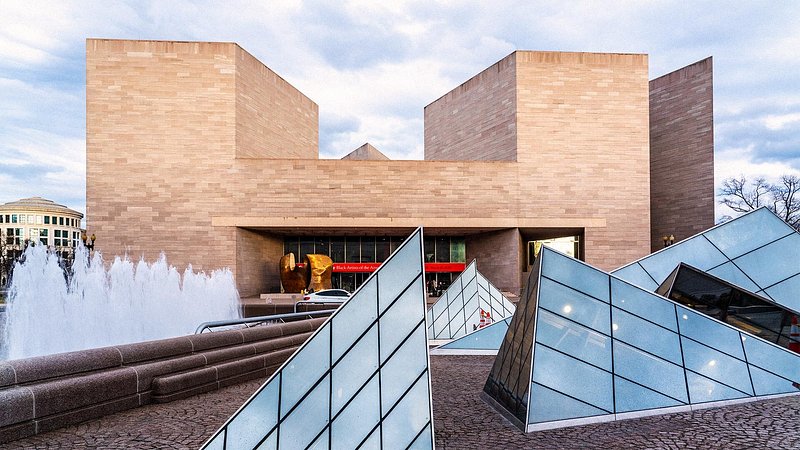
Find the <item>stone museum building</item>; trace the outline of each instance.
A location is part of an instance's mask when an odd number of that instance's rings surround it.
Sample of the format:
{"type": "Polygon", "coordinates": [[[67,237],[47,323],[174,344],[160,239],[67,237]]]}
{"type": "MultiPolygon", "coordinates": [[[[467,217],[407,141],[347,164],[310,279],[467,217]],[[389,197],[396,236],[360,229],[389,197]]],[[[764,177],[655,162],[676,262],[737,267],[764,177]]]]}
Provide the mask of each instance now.
{"type": "Polygon", "coordinates": [[[427,279],[447,283],[476,258],[478,270],[501,290],[518,294],[535,260],[538,241],[560,238],[577,257],[601,269],[612,270],[663,246],[662,236],[672,235],[677,242],[714,225],[712,61],[710,57],[649,82],[647,54],[515,51],[424,107],[424,160],[391,161],[368,143],[342,159],[319,159],[319,106],[235,43],[148,41],[87,39],[87,229],[98,235],[102,252],[154,258],[163,250],[173,265],[201,270],[231,267],[242,297],[280,290],[278,259],[287,252],[329,254],[334,262],[334,284],[354,290],[417,226],[424,225],[427,279]]]}

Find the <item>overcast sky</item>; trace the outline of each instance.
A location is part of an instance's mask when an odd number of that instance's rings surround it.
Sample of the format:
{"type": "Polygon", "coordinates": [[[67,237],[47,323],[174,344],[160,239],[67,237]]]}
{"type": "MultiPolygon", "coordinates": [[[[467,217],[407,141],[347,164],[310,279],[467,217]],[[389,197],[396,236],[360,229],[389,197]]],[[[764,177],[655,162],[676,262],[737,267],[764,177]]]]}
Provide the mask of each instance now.
{"type": "Polygon", "coordinates": [[[421,159],[423,155],[423,107],[516,49],[638,53],[648,53],[651,79],[709,56],[714,56],[715,159],[717,184],[729,175],[773,176],[785,173],[800,174],[800,25],[800,2],[622,1],[395,1],[160,1],[36,1],[0,0],[0,203],[40,195],[85,213],[85,38],[234,41],[315,101],[320,109],[320,157],[340,157],[368,141],[393,159],[421,159]]]}

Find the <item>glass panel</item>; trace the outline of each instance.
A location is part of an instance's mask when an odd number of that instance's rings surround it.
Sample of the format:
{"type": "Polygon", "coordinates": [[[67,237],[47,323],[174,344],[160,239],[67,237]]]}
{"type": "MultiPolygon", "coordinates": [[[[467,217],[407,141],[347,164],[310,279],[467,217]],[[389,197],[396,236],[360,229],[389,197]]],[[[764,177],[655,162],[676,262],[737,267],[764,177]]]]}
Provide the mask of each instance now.
{"type": "Polygon", "coordinates": [[[461,278],[462,276],[462,280],[471,280],[471,279],[476,277],[477,270],[476,267],[476,262],[474,261],[468,265],[462,273],[461,278]]]}
{"type": "Polygon", "coordinates": [[[696,374],[688,371],[686,373],[691,401],[694,404],[707,402],[727,400],[747,397],[747,395],[734,389],[711,380],[705,377],[696,374]]]}
{"type": "Polygon", "coordinates": [[[381,432],[381,427],[379,426],[369,437],[359,449],[360,450],[377,450],[381,449],[381,444],[380,440],[381,432]]]}
{"type": "Polygon", "coordinates": [[[752,388],[746,363],[730,356],[707,347],[685,338],[681,338],[686,368],[694,371],[746,393],[752,395],[752,388]]]}
{"type": "MultiPolygon", "coordinates": [[[[327,375],[300,404],[297,408],[284,419],[279,426],[280,446],[281,450],[305,449],[323,428],[327,425],[329,404],[330,386],[330,379],[327,375]]],[[[295,376],[302,377],[302,373],[295,376]]]]}
{"type": "MultiPolygon", "coordinates": [[[[334,421],[331,427],[332,439],[332,449],[354,449],[367,435],[380,420],[379,385],[378,376],[374,376],[358,395],[334,421]]],[[[336,387],[334,386],[333,396],[337,395],[336,387]]]]}
{"type": "Polygon", "coordinates": [[[541,309],[538,314],[536,333],[536,341],[561,351],[584,361],[600,367],[611,372],[611,347],[610,338],[575,323],[541,309]]]}
{"type": "Polygon", "coordinates": [[[721,253],[707,240],[701,235],[678,243],[651,255],[639,262],[646,271],[660,284],[679,263],[683,262],[701,270],[708,270],[729,260],[721,253]]]}
{"type": "MultiPolygon", "coordinates": [[[[638,286],[649,291],[655,291],[658,285],[637,262],[629,265],[612,272],[613,275],[634,285],[638,286]]],[[[612,292],[614,280],[612,277],[612,292]]]]}
{"type": "Polygon", "coordinates": [[[679,365],[682,364],[680,341],[678,334],[634,316],[616,308],[612,308],[612,333],[615,338],[679,365]]]}
{"type": "Polygon", "coordinates": [[[800,355],[774,346],[751,336],[741,335],[747,355],[748,362],[776,374],[794,381],[800,382],[800,355]]]}
{"type": "Polygon", "coordinates": [[[306,450],[328,450],[329,434],[329,429],[326,428],[324,432],[319,436],[313,444],[309,446],[306,450]]]}
{"type": "Polygon", "coordinates": [[[384,413],[390,409],[402,394],[412,383],[417,376],[424,371],[427,366],[427,354],[426,349],[427,343],[424,332],[424,327],[420,326],[398,351],[384,365],[381,369],[382,382],[381,387],[381,395],[382,409],[384,413]]]}
{"type": "Polygon", "coordinates": [[[610,412],[613,411],[613,397],[612,374],[545,347],[537,343],[534,350],[533,375],[532,381],[610,412]]]}
{"type": "Polygon", "coordinates": [[[613,345],[614,361],[614,369],[616,374],[688,404],[683,368],[615,340],[613,345]]]}
{"type": "Polygon", "coordinates": [[[766,209],[760,209],[705,232],[704,235],[731,259],[771,242],[794,231],[780,219],[766,209]]]}
{"type": "Polygon", "coordinates": [[[680,334],[691,338],[716,349],[743,360],[744,358],[738,330],[731,327],[713,320],[702,315],[691,311],[683,307],[678,306],[680,334]]]}
{"type": "Polygon", "coordinates": [[[304,257],[308,254],[314,254],[314,242],[312,238],[306,237],[301,237],[299,247],[299,257],[297,261],[301,263],[304,262],[304,257]]]}
{"type": "Polygon", "coordinates": [[[390,449],[399,449],[406,448],[423,428],[427,426],[431,419],[430,414],[428,382],[428,377],[424,374],[417,381],[412,388],[383,421],[383,448],[390,449]]]}
{"type": "Polygon", "coordinates": [[[476,308],[477,309],[472,310],[472,314],[468,318],[465,323],[463,327],[460,328],[458,333],[454,334],[453,338],[459,338],[473,332],[477,330],[480,323],[480,310],[476,308]]]}
{"type": "Polygon", "coordinates": [[[624,282],[617,280],[612,277],[611,281],[612,297],[612,305],[661,325],[677,332],[675,305],[661,297],[642,290],[624,282]]]}
{"type": "Polygon", "coordinates": [[[547,248],[543,246],[542,255],[546,255],[542,261],[541,269],[543,275],[567,285],[596,298],[608,302],[609,300],[609,276],[598,270],[584,264],[574,259],[569,258],[547,248]]]}
{"type": "Polygon", "coordinates": [[[434,448],[432,439],[432,435],[430,425],[427,425],[424,430],[415,440],[409,447],[408,450],[430,450],[434,448]]]}
{"type": "Polygon", "coordinates": [[[345,301],[331,320],[332,333],[333,337],[332,346],[332,360],[336,361],[350,346],[377,318],[377,277],[372,277],[367,283],[363,284],[360,288],[349,300],[345,301]]]}
{"type": "Polygon", "coordinates": [[[507,330],[511,319],[506,319],[492,324],[437,348],[444,349],[464,349],[487,350],[494,350],[499,349],[507,330]]]}
{"type": "Polygon", "coordinates": [[[800,290],[800,275],[797,275],[782,282],[774,285],[766,290],[766,292],[775,302],[795,311],[800,311],[800,295],[797,295],[800,290]]]}
{"type": "Polygon", "coordinates": [[[339,362],[332,371],[332,414],[334,415],[352,398],[355,393],[378,369],[378,349],[377,326],[373,326],[370,330],[339,362]]]}
{"type": "Polygon", "coordinates": [[[659,408],[664,408],[684,405],[681,402],[663,395],[657,392],[631,382],[615,375],[614,379],[615,385],[616,412],[619,413],[659,408]]]}
{"type": "Polygon", "coordinates": [[[227,436],[226,449],[251,449],[257,445],[264,436],[268,432],[277,424],[279,379],[273,379],[273,381],[266,385],[231,421],[227,426],[227,436]]]}
{"type": "Polygon", "coordinates": [[[275,450],[277,447],[277,431],[273,431],[267,439],[258,446],[257,450],[275,450]]]}
{"type": "Polygon", "coordinates": [[[800,233],[796,233],[742,256],[735,260],[740,269],[746,273],[758,284],[764,289],[793,275],[800,273],[800,259],[797,255],[800,244],[800,233]]]}
{"type": "Polygon", "coordinates": [[[539,306],[587,326],[608,335],[610,334],[610,314],[608,304],[601,302],[579,292],[545,278],[541,278],[540,283],[539,306]]]}
{"type": "Polygon", "coordinates": [[[755,390],[755,394],[758,396],[785,393],[793,393],[798,391],[792,384],[792,382],[773,374],[763,370],[753,365],[749,365],[750,372],[755,390]]]}
{"type": "Polygon", "coordinates": [[[730,261],[709,271],[708,273],[722,279],[734,284],[742,288],[751,292],[756,292],[761,289],[730,261]]]}
{"type": "MultiPolygon", "coordinates": [[[[381,362],[385,361],[391,353],[395,350],[402,340],[406,338],[422,319],[422,305],[424,305],[424,292],[423,288],[422,277],[419,277],[397,301],[384,314],[381,318],[380,337],[380,350],[381,362]]],[[[424,335],[424,328],[421,328],[424,335]]]]}
{"type": "Polygon", "coordinates": [[[381,314],[391,302],[395,300],[398,296],[422,271],[422,265],[420,259],[420,231],[413,235],[404,244],[381,268],[378,274],[379,278],[379,309],[381,314]]]}
{"type": "Polygon", "coordinates": [[[285,366],[281,370],[281,413],[283,417],[295,404],[329,368],[330,351],[330,326],[326,324],[321,330],[308,341],[304,347],[292,356],[285,366]]]}
{"type": "Polygon", "coordinates": [[[225,429],[222,429],[214,438],[214,439],[202,448],[205,450],[224,450],[224,443],[225,429]]]}
{"type": "Polygon", "coordinates": [[[443,313],[445,314],[440,315],[438,319],[434,323],[434,327],[435,333],[434,338],[439,339],[450,339],[449,321],[449,317],[447,313],[443,313]]]}
{"type": "Polygon", "coordinates": [[[528,418],[528,424],[538,423],[608,414],[608,412],[567,396],[536,383],[531,383],[531,401],[528,418]]]}

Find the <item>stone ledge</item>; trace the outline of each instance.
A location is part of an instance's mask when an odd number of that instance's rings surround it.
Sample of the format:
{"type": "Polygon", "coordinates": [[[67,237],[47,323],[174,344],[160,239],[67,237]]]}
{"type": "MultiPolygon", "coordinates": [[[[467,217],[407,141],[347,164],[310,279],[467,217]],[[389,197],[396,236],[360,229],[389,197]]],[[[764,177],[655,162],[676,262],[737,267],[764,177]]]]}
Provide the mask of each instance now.
{"type": "Polygon", "coordinates": [[[0,363],[0,444],[150,403],[162,403],[273,374],[326,319],[318,318],[293,322],[195,335],[10,361],[0,363]]]}

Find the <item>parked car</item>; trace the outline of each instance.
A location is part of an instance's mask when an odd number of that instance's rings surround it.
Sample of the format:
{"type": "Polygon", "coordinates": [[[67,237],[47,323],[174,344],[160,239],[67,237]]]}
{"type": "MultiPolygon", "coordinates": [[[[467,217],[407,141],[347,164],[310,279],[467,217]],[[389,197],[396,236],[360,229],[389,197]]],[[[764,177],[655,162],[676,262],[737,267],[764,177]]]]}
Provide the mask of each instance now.
{"type": "Polygon", "coordinates": [[[348,299],[351,295],[348,291],[341,289],[328,289],[326,290],[321,290],[317,292],[307,294],[303,297],[303,301],[341,303],[348,299]]]}

